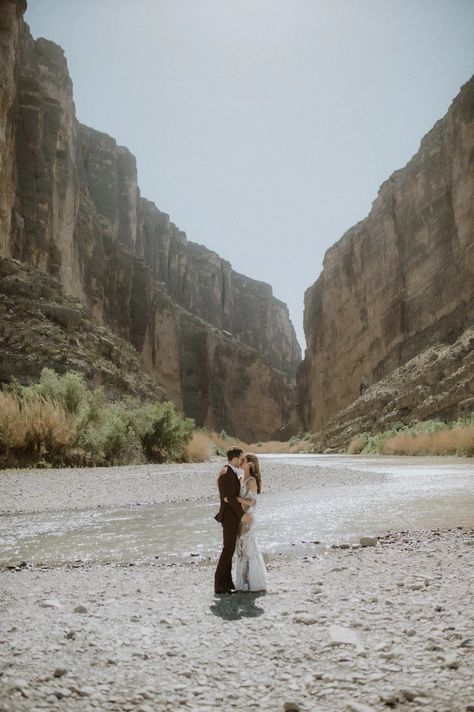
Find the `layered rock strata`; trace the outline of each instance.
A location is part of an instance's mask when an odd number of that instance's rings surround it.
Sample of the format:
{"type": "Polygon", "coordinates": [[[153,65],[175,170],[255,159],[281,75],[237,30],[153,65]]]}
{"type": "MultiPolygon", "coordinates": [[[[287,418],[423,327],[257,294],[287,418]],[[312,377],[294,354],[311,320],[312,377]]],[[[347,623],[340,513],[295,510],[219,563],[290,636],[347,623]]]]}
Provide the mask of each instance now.
{"type": "Polygon", "coordinates": [[[382,185],[368,217],[350,229],[325,255],[322,274],[305,295],[305,331],[307,342],[305,359],[299,373],[300,415],[305,429],[328,435],[336,428],[351,431],[350,420],[362,417],[361,429],[384,428],[387,414],[394,410],[393,419],[406,421],[414,417],[448,417],[472,397],[472,340],[468,338],[462,352],[466,373],[460,381],[451,367],[446,372],[450,383],[423,382],[422,365],[413,363],[413,381],[401,378],[397,393],[393,381],[402,366],[421,356],[422,363],[430,361],[422,356],[427,349],[453,346],[474,323],[474,77],[463,87],[446,114],[423,139],[417,153],[403,169],[397,171],[382,185]],[[382,402],[360,396],[367,390],[392,375],[391,395],[382,402]],[[438,384],[447,396],[425,408],[431,390],[436,396],[438,384]],[[410,391],[410,383],[421,388],[410,391]],[[361,415],[367,409],[367,423],[361,415]]]}
{"type": "Polygon", "coordinates": [[[22,4],[4,0],[0,5],[0,30],[13,39],[2,43],[10,48],[5,55],[13,81],[8,86],[8,111],[1,116],[11,140],[2,144],[3,159],[13,167],[2,207],[5,220],[0,254],[10,256],[56,277],[66,293],[81,301],[92,317],[136,348],[147,371],[161,383],[169,397],[199,424],[225,429],[243,438],[285,437],[296,428],[294,378],[301,354],[285,304],[274,298],[271,287],[233,272],[230,264],[210,250],[193,243],[152,203],[140,197],[134,156],[107,135],[80,124],[75,116],[71,82],[62,48],[44,39],[33,40],[21,19],[6,27],[6,10],[21,14],[22,4]]]}

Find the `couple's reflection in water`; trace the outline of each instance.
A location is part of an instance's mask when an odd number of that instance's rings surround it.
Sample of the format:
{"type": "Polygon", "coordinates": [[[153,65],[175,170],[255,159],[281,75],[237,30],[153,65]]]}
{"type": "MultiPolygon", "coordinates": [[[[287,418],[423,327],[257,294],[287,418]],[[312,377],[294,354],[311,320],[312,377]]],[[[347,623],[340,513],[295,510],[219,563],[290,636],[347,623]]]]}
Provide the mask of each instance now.
{"type": "Polygon", "coordinates": [[[267,595],[265,591],[251,592],[240,591],[229,595],[218,596],[210,607],[211,612],[222,619],[230,621],[261,616],[264,612],[263,608],[257,605],[257,598],[267,595]]]}

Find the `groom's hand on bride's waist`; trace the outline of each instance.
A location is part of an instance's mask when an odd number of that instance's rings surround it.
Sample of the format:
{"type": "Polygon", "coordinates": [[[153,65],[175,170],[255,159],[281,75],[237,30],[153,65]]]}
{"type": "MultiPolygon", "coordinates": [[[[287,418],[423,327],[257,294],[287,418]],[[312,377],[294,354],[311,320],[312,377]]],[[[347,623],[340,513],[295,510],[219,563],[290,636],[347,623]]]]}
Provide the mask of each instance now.
{"type": "Polygon", "coordinates": [[[247,514],[244,514],[241,521],[246,524],[251,524],[253,521],[253,517],[251,514],[245,513],[247,514]]]}

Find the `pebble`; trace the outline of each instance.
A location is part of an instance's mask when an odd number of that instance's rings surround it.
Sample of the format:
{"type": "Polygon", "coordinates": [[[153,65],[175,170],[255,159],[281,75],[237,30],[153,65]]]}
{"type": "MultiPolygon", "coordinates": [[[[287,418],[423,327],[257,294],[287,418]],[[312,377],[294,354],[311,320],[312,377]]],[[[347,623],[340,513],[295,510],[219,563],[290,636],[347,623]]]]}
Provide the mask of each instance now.
{"type": "Polygon", "coordinates": [[[314,625],[320,622],[318,618],[307,615],[294,616],[293,621],[296,623],[307,625],[314,625]]]}
{"type": "Polygon", "coordinates": [[[419,691],[415,689],[407,688],[403,688],[405,689],[400,689],[398,696],[401,700],[413,701],[417,696],[419,693],[419,691]]]}
{"type": "Polygon", "coordinates": [[[351,712],[374,712],[374,708],[364,704],[358,702],[352,701],[353,702],[348,702],[347,705],[346,709],[351,712]]]}
{"type": "Polygon", "coordinates": [[[380,695],[380,698],[383,703],[389,706],[395,706],[398,702],[398,697],[395,693],[391,692],[385,692],[380,695]]]}
{"type": "Polygon", "coordinates": [[[57,678],[61,677],[67,674],[68,670],[67,669],[62,667],[59,667],[55,669],[53,673],[53,676],[57,678]]]}
{"type": "Polygon", "coordinates": [[[40,606],[44,608],[48,608],[57,609],[62,607],[62,604],[58,601],[54,599],[47,599],[40,602],[40,606]]]}
{"type": "Polygon", "coordinates": [[[357,650],[363,651],[364,647],[363,643],[359,634],[356,630],[338,625],[331,625],[329,628],[329,636],[330,640],[333,645],[348,644],[355,646],[357,650]]]}
{"type": "Polygon", "coordinates": [[[84,687],[77,688],[77,694],[78,694],[83,697],[88,697],[92,695],[96,692],[95,688],[91,686],[82,686],[84,687]]]}
{"type": "Polygon", "coordinates": [[[458,669],[459,667],[459,660],[456,654],[449,654],[445,656],[444,662],[444,666],[449,669],[458,669]]]}
{"type": "Polygon", "coordinates": [[[361,547],[369,547],[376,546],[377,544],[377,540],[375,537],[363,536],[359,538],[359,543],[361,547]]]}
{"type": "Polygon", "coordinates": [[[74,609],[74,613],[86,614],[88,611],[87,607],[81,604],[79,605],[77,605],[74,609]]]}

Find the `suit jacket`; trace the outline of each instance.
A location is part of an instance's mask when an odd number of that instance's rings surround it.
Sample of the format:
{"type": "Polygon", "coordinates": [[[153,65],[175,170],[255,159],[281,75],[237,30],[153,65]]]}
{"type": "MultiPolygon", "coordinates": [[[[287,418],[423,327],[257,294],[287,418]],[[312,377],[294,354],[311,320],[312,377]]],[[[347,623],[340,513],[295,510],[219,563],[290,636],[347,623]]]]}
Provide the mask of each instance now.
{"type": "Polygon", "coordinates": [[[220,509],[218,513],[215,517],[216,521],[220,522],[224,526],[229,526],[238,528],[240,521],[244,514],[244,511],[240,503],[235,499],[239,496],[240,490],[240,482],[237,476],[231,467],[227,464],[226,472],[219,476],[218,481],[218,486],[220,498],[220,509]],[[223,501],[226,496],[228,498],[228,502],[223,501]]]}

